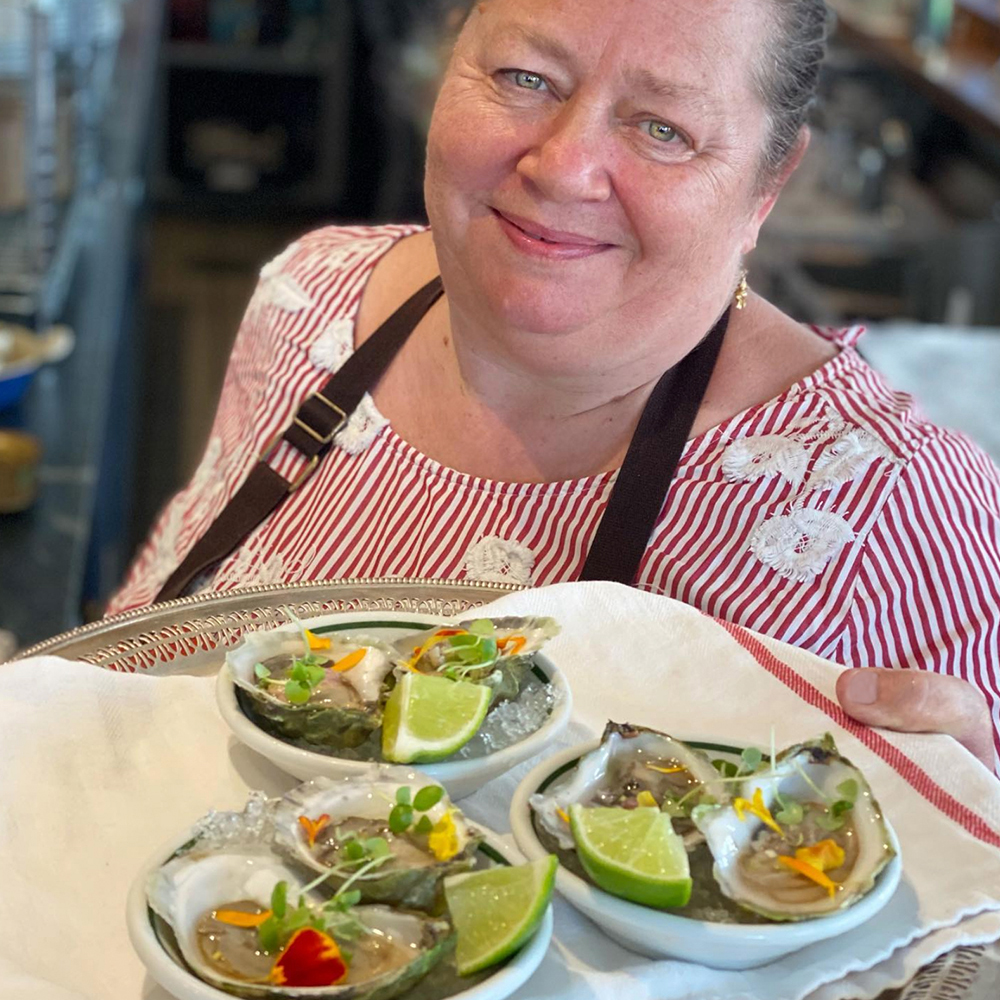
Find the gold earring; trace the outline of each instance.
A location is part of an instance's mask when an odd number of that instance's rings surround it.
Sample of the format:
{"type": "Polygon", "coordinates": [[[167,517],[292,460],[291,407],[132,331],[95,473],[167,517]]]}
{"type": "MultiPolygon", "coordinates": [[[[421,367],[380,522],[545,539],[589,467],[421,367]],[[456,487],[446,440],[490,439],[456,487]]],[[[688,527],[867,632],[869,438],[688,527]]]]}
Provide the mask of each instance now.
{"type": "Polygon", "coordinates": [[[739,312],[746,308],[747,304],[749,289],[747,280],[748,272],[744,269],[741,273],[740,280],[735,293],[735,307],[739,312]]]}

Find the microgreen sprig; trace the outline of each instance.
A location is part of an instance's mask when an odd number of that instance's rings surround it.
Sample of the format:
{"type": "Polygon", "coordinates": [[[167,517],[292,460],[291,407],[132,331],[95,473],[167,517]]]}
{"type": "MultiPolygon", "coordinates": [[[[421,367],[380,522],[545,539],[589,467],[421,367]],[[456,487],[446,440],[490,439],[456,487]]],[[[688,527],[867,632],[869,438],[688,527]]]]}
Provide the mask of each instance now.
{"type": "Polygon", "coordinates": [[[429,834],[434,826],[427,813],[440,802],[444,794],[443,787],[436,785],[421,787],[411,798],[411,789],[407,785],[397,789],[395,803],[389,815],[389,827],[393,834],[399,836],[412,828],[417,834],[429,834]],[[418,819],[414,816],[417,812],[425,814],[418,819]]]}

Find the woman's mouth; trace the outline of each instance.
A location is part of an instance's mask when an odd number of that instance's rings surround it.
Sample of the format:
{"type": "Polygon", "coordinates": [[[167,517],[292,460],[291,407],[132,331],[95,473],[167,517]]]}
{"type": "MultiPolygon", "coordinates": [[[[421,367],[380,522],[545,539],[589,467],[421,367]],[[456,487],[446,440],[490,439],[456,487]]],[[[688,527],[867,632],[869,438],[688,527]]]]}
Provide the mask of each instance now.
{"type": "Polygon", "coordinates": [[[612,248],[612,244],[601,242],[584,235],[556,230],[519,216],[491,209],[501,228],[515,248],[528,255],[539,258],[557,260],[570,260],[593,256],[612,248]]]}

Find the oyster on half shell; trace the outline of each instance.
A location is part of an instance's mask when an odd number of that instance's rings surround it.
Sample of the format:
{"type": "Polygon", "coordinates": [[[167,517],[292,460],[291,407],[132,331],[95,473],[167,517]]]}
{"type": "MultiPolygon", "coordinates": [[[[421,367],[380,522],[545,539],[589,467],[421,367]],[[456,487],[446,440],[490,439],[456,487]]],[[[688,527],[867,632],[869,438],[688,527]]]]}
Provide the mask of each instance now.
{"type": "Polygon", "coordinates": [[[455,626],[446,625],[404,637],[394,644],[403,662],[400,670],[410,669],[488,685],[493,689],[493,700],[512,699],[517,696],[533,663],[533,654],[561,631],[558,623],[550,617],[508,617],[464,621],[455,626]]]}
{"type": "Polygon", "coordinates": [[[791,747],[777,756],[773,770],[768,764],[741,783],[731,804],[696,808],[693,818],[713,855],[715,876],[723,893],[743,907],[774,920],[799,920],[834,912],[856,902],[873,887],[875,879],[896,852],[878,804],[860,771],[840,755],[830,734],[822,738],[791,747]]]}
{"type": "Polygon", "coordinates": [[[352,877],[351,888],[360,891],[363,902],[390,902],[418,908],[431,907],[437,898],[443,877],[472,868],[480,838],[439,786],[406,768],[374,767],[372,777],[343,779],[316,778],[293,789],[278,802],[273,817],[275,845],[285,858],[313,874],[338,868],[324,884],[335,890],[352,877]],[[366,873],[352,878],[366,862],[363,856],[352,862],[347,856],[347,845],[353,841],[364,843],[372,837],[385,842],[389,855],[366,873]],[[395,834],[390,826],[390,814],[399,802],[401,788],[413,814],[409,829],[395,834]],[[427,810],[414,808],[422,789],[436,788],[437,801],[427,810]],[[424,818],[433,832],[417,832],[424,818]]]}
{"type": "Polygon", "coordinates": [[[542,793],[536,793],[529,800],[541,826],[565,849],[573,849],[575,844],[565,817],[571,805],[636,807],[640,793],[649,793],[660,807],[671,813],[675,830],[689,842],[692,836],[701,840],[688,817],[694,807],[707,801],[724,802],[729,796],[719,773],[705,754],[681,741],[652,729],[608,722],[599,747],[581,758],[574,771],[561,782],[542,793]]]}
{"type": "Polygon", "coordinates": [[[274,630],[247,635],[240,645],[226,654],[226,663],[236,685],[248,695],[258,716],[280,735],[327,747],[357,747],[372,736],[382,723],[382,697],[384,682],[398,661],[397,653],[389,645],[375,638],[336,632],[318,638],[323,648],[312,648],[300,627],[293,625],[274,630]],[[322,667],[321,679],[308,689],[308,697],[300,703],[292,702],[286,692],[286,684],[297,664],[304,661],[313,669],[322,667]]]}
{"type": "Polygon", "coordinates": [[[256,927],[237,926],[220,917],[224,911],[244,913],[251,917],[268,912],[276,883],[287,882],[289,899],[297,898],[303,884],[273,855],[248,851],[203,853],[196,850],[173,858],[151,875],[146,888],[150,907],[171,926],[185,961],[201,980],[235,995],[250,998],[316,998],[320,1000],[387,1000],[407,990],[440,959],[451,942],[453,931],[448,921],[377,905],[356,907],[351,911],[365,930],[352,933],[344,948],[348,974],[338,985],[298,987],[277,984],[272,972],[277,956],[261,949],[256,927]]]}

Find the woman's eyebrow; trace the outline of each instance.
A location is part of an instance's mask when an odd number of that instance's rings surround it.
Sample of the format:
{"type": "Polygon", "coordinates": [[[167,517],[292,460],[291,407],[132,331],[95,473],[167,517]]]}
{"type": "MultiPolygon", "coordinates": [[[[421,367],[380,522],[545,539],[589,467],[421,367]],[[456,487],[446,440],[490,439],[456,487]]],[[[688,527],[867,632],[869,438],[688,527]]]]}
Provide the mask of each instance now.
{"type": "Polygon", "coordinates": [[[571,50],[556,39],[538,32],[521,24],[511,23],[496,28],[491,34],[491,40],[506,40],[511,39],[525,44],[541,54],[547,55],[564,62],[570,62],[573,58],[571,50]]]}
{"type": "Polygon", "coordinates": [[[667,80],[658,76],[647,68],[629,70],[627,75],[630,83],[641,94],[655,97],[696,103],[705,108],[714,108],[717,103],[704,87],[667,80]]]}

